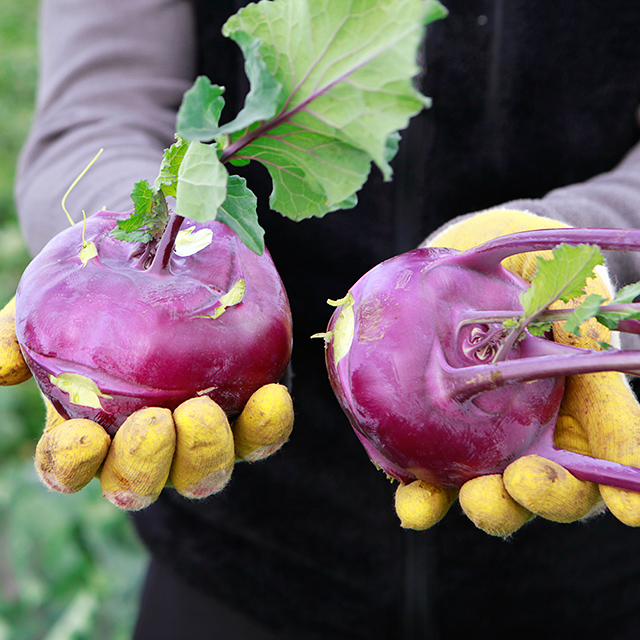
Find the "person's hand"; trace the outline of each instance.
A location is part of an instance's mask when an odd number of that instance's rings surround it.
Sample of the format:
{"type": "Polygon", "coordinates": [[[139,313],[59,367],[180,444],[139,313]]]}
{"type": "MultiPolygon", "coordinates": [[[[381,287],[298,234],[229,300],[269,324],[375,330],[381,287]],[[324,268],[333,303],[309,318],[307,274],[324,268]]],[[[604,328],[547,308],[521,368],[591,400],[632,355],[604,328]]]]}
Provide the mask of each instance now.
{"type": "MultiPolygon", "coordinates": [[[[262,386],[251,396],[240,415],[230,424],[223,410],[206,395],[188,400],[172,411],[155,407],[141,409],[130,416],[112,439],[99,424],[85,419],[65,420],[45,398],[46,426],[36,448],[35,465],[39,476],[48,487],[62,493],[76,492],[90,482],[93,477],[99,476],[104,496],[120,508],[134,510],[144,508],[156,500],[165,485],[171,485],[184,496],[195,499],[208,496],[221,490],[228,483],[236,460],[257,461],[275,452],[289,437],[293,424],[293,408],[291,398],[285,385],[275,383],[262,386]]],[[[31,376],[15,336],[15,300],[11,300],[0,313],[0,385],[20,384],[31,376]]]]}
{"type": "MultiPolygon", "coordinates": [[[[396,510],[404,528],[426,529],[440,520],[457,496],[464,512],[478,527],[490,534],[503,537],[512,534],[536,515],[558,522],[574,522],[602,509],[603,502],[618,519],[630,526],[640,526],[640,494],[579,480],[558,464],[537,456],[527,456],[514,461],[503,473],[474,478],[463,485],[459,492],[418,481],[399,486],[396,495],[396,510]]],[[[634,466],[640,466],[640,407],[624,376],[615,372],[571,376],[567,378],[564,396],[554,434],[555,444],[562,448],[634,466]]],[[[496,237],[521,231],[567,226],[556,221],[519,211],[498,209],[468,216],[444,228],[426,241],[428,245],[464,250],[496,237]]],[[[561,323],[556,323],[553,332],[555,341],[585,348],[600,349],[599,342],[611,342],[608,330],[592,319],[581,327],[581,338],[563,331],[561,323]]],[[[538,253],[514,255],[502,264],[529,281],[535,272],[538,253]]],[[[600,272],[599,277],[589,280],[585,293],[598,293],[606,298],[612,297],[606,272],[600,272]]],[[[559,306],[574,306],[578,301],[573,301],[559,306]]]]}

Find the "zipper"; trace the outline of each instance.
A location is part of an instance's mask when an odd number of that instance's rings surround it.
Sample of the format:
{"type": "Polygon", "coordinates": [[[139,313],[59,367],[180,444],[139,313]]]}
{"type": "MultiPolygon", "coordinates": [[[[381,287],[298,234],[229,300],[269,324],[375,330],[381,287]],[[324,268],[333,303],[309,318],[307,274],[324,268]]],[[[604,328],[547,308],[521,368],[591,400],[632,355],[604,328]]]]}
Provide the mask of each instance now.
{"type": "Polygon", "coordinates": [[[487,85],[487,90],[485,100],[485,114],[488,133],[485,138],[491,145],[491,153],[496,166],[502,172],[504,161],[500,120],[500,97],[502,66],[502,55],[504,24],[504,0],[495,0],[490,20],[491,36],[487,85]]]}

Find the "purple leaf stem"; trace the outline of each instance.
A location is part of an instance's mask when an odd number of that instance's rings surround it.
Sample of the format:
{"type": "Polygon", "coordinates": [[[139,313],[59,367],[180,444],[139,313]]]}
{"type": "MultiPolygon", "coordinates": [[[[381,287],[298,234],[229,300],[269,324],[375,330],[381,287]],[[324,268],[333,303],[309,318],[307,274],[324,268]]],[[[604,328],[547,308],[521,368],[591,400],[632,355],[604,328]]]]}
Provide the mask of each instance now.
{"type": "MultiPolygon", "coordinates": [[[[491,324],[506,321],[504,320],[520,318],[520,314],[516,311],[488,311],[485,310],[481,311],[470,311],[466,313],[460,325],[472,324],[491,324]]],[[[566,321],[575,311],[574,307],[565,309],[548,309],[540,314],[536,318],[536,322],[547,322],[566,321]]],[[[598,313],[605,312],[625,312],[636,311],[640,314],[640,303],[628,303],[626,304],[618,304],[602,305],[598,313]]],[[[616,330],[629,333],[640,333],[640,321],[634,319],[622,320],[616,330]]]]}
{"type": "Polygon", "coordinates": [[[558,354],[543,355],[458,368],[443,365],[449,384],[449,390],[451,397],[458,401],[462,402],[482,392],[496,389],[508,384],[562,376],[610,371],[617,371],[634,375],[640,375],[640,351],[627,350],[595,351],[577,349],[549,341],[549,349],[557,350],[558,354]]]}
{"type": "Polygon", "coordinates": [[[165,270],[169,263],[178,232],[184,220],[183,216],[173,214],[170,218],[157,247],[155,256],[148,270],[149,273],[162,274],[165,270]]]}
{"type": "Polygon", "coordinates": [[[486,272],[498,266],[505,258],[516,254],[533,251],[549,250],[560,244],[587,244],[596,245],[603,250],[620,251],[635,251],[640,250],[640,230],[636,229],[571,228],[528,231],[503,236],[489,241],[463,253],[460,258],[468,268],[474,268],[482,272],[486,272]]]}

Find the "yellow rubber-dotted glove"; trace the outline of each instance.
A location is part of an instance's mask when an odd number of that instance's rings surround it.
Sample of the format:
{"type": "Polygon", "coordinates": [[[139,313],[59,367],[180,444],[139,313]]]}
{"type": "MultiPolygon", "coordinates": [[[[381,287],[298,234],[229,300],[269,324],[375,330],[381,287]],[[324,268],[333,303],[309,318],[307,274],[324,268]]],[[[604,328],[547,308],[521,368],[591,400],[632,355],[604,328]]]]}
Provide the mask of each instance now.
{"type": "MultiPolygon", "coordinates": [[[[64,420],[46,399],[46,423],[44,432],[36,448],[35,465],[41,479],[50,488],[63,493],[71,493],[79,490],[98,475],[106,498],[121,508],[129,510],[140,510],[155,501],[165,485],[169,484],[184,496],[196,499],[208,496],[221,490],[229,480],[236,460],[256,461],[264,458],[276,451],[289,437],[293,424],[293,410],[291,398],[285,386],[276,383],[263,386],[251,396],[240,415],[230,424],[224,411],[212,400],[205,396],[189,399],[174,410],[154,407],[142,409],[129,416],[112,439],[99,424],[85,419],[64,420]]],[[[15,334],[15,300],[11,300],[0,313],[0,385],[13,385],[27,380],[31,375],[21,353],[15,334]]]]}
{"type": "MultiPolygon", "coordinates": [[[[511,534],[536,515],[558,522],[573,522],[600,510],[603,502],[618,519],[631,526],[640,526],[640,494],[579,480],[558,464],[537,456],[526,456],[515,461],[501,474],[478,477],[465,483],[458,492],[417,481],[399,487],[396,494],[396,510],[403,526],[416,529],[428,528],[440,520],[457,496],[464,512],[478,527],[490,534],[503,537],[511,534]]],[[[556,446],[577,452],[634,466],[640,466],[640,407],[624,376],[614,372],[568,376],[554,437],[556,446]]],[[[520,211],[498,209],[468,216],[448,226],[427,240],[428,245],[465,250],[499,236],[522,231],[566,226],[556,221],[520,211]]],[[[581,326],[581,338],[562,330],[563,323],[556,323],[553,330],[555,341],[585,348],[600,349],[599,342],[610,342],[609,331],[593,319],[581,326]]],[[[529,280],[535,274],[538,252],[511,256],[502,263],[506,268],[529,280]]],[[[585,294],[597,293],[606,298],[612,297],[605,271],[600,276],[588,281],[585,294]]],[[[566,304],[560,302],[553,306],[575,306],[580,299],[566,304]]]]}

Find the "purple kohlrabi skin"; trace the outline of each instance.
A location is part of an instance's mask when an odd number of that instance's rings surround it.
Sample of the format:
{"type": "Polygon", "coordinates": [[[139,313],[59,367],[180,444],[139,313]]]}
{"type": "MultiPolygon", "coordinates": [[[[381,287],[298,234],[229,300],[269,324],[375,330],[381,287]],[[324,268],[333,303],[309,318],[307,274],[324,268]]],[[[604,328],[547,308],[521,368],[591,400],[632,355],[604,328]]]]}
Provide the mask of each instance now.
{"type": "MultiPolygon", "coordinates": [[[[496,347],[489,338],[489,327],[481,324],[460,324],[467,311],[520,309],[518,297],[527,284],[498,265],[484,273],[468,268],[457,252],[438,247],[411,251],[380,264],[360,279],[331,318],[326,356],[327,365],[334,392],[373,462],[393,478],[406,482],[416,478],[441,485],[457,487],[475,476],[498,472],[528,449],[556,419],[564,388],[564,378],[559,377],[502,386],[462,399],[455,393],[451,373],[457,369],[490,362],[496,347]]],[[[509,360],[536,353],[536,344],[545,340],[527,335],[510,351],[509,360]]]]}
{"type": "Polygon", "coordinates": [[[123,214],[102,211],[87,219],[84,231],[84,243],[94,242],[98,253],[84,264],[79,255],[83,246],[83,223],[77,224],[55,237],[27,267],[19,284],[16,301],[16,333],[27,362],[43,392],[64,417],[94,419],[113,434],[128,415],[145,406],[174,408],[186,399],[200,395],[210,395],[231,416],[237,414],[257,387],[281,379],[289,362],[292,344],[291,312],[283,284],[267,251],[261,257],[250,251],[226,225],[216,222],[201,224],[186,219],[181,228],[209,229],[213,232],[211,244],[184,258],[173,252],[163,269],[149,269],[138,245],[116,240],[109,234],[123,214]],[[246,283],[244,295],[221,308],[220,300],[240,282],[246,283]],[[77,396],[78,381],[89,393],[77,396]],[[71,374],[72,389],[61,382],[71,374]]]}

